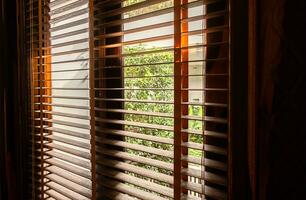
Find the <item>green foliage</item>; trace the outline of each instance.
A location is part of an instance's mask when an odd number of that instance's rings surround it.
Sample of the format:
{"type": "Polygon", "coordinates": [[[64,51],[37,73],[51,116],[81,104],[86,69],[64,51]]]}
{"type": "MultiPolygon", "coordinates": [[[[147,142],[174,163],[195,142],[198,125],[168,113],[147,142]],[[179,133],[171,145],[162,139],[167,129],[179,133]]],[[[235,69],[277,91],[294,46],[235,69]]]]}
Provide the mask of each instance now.
{"type": "MultiPolygon", "coordinates": [[[[173,90],[162,90],[165,88],[173,88],[173,77],[151,77],[154,76],[161,76],[173,74],[173,64],[153,65],[154,63],[169,62],[173,62],[173,52],[163,52],[161,53],[154,53],[148,54],[127,56],[124,60],[125,67],[124,74],[125,77],[124,82],[125,88],[141,88],[145,90],[125,90],[125,99],[131,99],[159,101],[173,101],[173,90]],[[146,90],[143,88],[161,88],[161,90],[146,90]],[[128,78],[130,77],[140,77],[138,78],[128,78]]],[[[173,113],[173,105],[169,104],[143,103],[127,102],[125,104],[125,109],[132,110],[150,112],[169,113],[169,114],[173,113]]],[[[127,114],[125,116],[125,120],[153,124],[169,126],[173,126],[173,119],[169,118],[150,116],[127,114]]],[[[166,138],[173,138],[173,132],[161,130],[146,128],[131,126],[126,126],[125,129],[129,131],[166,138]]],[[[173,146],[134,138],[126,138],[127,141],[131,143],[144,145],[150,147],[167,150],[173,150],[173,146]]],[[[171,159],[160,156],[138,151],[129,150],[130,153],[158,160],[169,162],[173,162],[171,159]]],[[[139,46],[125,47],[124,52],[126,53],[134,53],[142,51],[146,51],[145,45],[137,45],[139,46]]],[[[163,173],[170,174],[169,171],[152,167],[153,166],[138,164],[143,167],[159,171],[163,173]]]]}
{"type": "MultiPolygon", "coordinates": [[[[125,99],[151,100],[158,101],[173,101],[174,95],[173,90],[163,90],[166,89],[174,89],[174,79],[170,76],[174,74],[173,67],[174,56],[172,51],[163,51],[154,53],[138,55],[134,53],[143,52],[150,50],[160,50],[160,48],[152,48],[148,49],[145,45],[141,44],[142,45],[130,46],[126,46],[124,49],[124,53],[129,56],[124,57],[124,66],[125,64],[124,74],[125,78],[124,83],[125,88],[144,89],[144,90],[126,90],[125,93],[125,99]],[[162,90],[146,90],[144,88],[159,88],[162,90]],[[157,64],[159,63],[170,63],[168,64],[157,64]],[[164,77],[168,75],[171,77],[164,77]],[[137,78],[130,78],[132,77],[139,77],[137,78]]],[[[132,110],[149,112],[173,114],[174,108],[172,104],[141,103],[129,102],[125,102],[125,109],[132,110]]],[[[163,125],[173,127],[174,123],[173,118],[160,117],[140,115],[130,114],[125,114],[125,120],[152,124],[163,125]]],[[[125,129],[129,131],[166,138],[173,138],[173,131],[168,131],[131,126],[125,126],[125,129]]],[[[150,147],[167,150],[173,150],[173,146],[134,138],[127,137],[126,140],[131,143],[144,145],[150,147]]],[[[165,157],[138,151],[128,150],[131,153],[171,163],[173,160],[165,157]]],[[[189,115],[202,116],[202,107],[198,106],[189,106],[189,115]]],[[[189,120],[189,128],[199,130],[202,128],[202,123],[198,121],[189,120]]],[[[200,143],[202,142],[202,137],[197,135],[190,135],[190,141],[200,143]]],[[[143,167],[155,170],[165,173],[170,174],[170,172],[166,170],[154,168],[150,166],[139,164],[143,167]]],[[[201,156],[201,151],[193,150],[189,150],[189,154],[197,157],[201,156]]]]}

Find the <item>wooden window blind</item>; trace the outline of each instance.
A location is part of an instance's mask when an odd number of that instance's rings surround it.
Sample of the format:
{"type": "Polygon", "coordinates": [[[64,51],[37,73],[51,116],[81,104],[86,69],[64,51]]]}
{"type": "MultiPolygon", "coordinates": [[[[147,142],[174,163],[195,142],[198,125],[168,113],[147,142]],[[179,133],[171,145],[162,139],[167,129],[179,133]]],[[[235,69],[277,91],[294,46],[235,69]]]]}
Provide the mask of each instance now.
{"type": "Polygon", "coordinates": [[[28,54],[32,72],[33,162],[33,177],[35,198],[66,199],[227,199],[229,109],[228,102],[230,92],[229,81],[229,2],[225,0],[53,0],[27,0],[27,18],[28,54]]]}

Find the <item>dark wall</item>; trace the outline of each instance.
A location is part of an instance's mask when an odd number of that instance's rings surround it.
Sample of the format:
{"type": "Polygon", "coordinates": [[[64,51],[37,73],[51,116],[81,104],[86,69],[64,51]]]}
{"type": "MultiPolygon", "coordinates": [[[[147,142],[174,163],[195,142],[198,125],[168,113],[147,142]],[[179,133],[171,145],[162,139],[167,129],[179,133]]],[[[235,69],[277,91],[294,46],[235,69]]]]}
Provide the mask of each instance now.
{"type": "Polygon", "coordinates": [[[259,55],[260,62],[259,69],[259,83],[260,89],[259,116],[258,118],[260,130],[259,150],[260,178],[259,187],[261,194],[260,199],[287,199],[291,200],[300,199],[305,199],[306,191],[306,93],[306,0],[268,0],[262,0],[259,11],[260,15],[260,20],[259,32],[260,36],[259,55]]]}

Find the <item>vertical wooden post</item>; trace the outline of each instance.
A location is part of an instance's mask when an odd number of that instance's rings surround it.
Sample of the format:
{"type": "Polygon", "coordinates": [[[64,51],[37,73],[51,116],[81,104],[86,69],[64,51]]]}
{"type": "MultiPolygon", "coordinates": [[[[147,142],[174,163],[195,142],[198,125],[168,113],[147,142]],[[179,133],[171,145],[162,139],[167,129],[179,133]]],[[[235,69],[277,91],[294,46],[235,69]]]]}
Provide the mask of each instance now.
{"type": "MultiPolygon", "coordinates": [[[[181,51],[181,62],[182,60],[181,69],[181,77],[182,75],[181,84],[181,88],[185,88],[184,89],[181,94],[181,103],[184,102],[188,102],[189,100],[189,75],[188,77],[189,71],[189,62],[188,64],[189,59],[188,38],[189,38],[188,31],[188,20],[184,20],[186,21],[181,21],[181,48],[183,48],[181,51]]],[[[188,17],[188,0],[182,0],[181,3],[181,18],[183,19],[187,19],[188,17]]],[[[181,105],[182,110],[181,113],[181,117],[183,116],[187,116],[189,112],[188,110],[189,106],[190,105],[184,104],[181,105]]],[[[182,131],[181,136],[181,142],[183,143],[188,142],[188,133],[182,131]]],[[[181,129],[188,129],[188,119],[181,119],[182,121],[181,129]]],[[[182,147],[181,152],[182,156],[187,156],[188,154],[188,148],[186,147],[182,147]]],[[[188,168],[188,162],[186,161],[181,161],[182,163],[182,168],[188,168]]],[[[186,175],[182,175],[182,180],[188,182],[188,176],[186,175]]],[[[182,193],[187,195],[188,191],[185,187],[182,191],[182,193]]]]}
{"type": "Polygon", "coordinates": [[[182,145],[181,147],[182,135],[181,131],[182,127],[182,120],[181,116],[182,112],[181,101],[182,92],[181,87],[182,87],[181,68],[182,66],[181,57],[182,59],[181,52],[181,0],[175,0],[174,3],[174,199],[179,200],[182,192],[181,181],[182,178],[181,173],[182,164],[181,159],[182,145]]]}
{"type": "Polygon", "coordinates": [[[94,92],[95,84],[95,66],[94,39],[94,0],[89,0],[89,53],[89,64],[90,72],[89,76],[90,84],[90,130],[91,139],[90,141],[91,147],[91,166],[92,188],[92,199],[95,200],[97,195],[96,188],[96,148],[95,141],[96,143],[95,134],[96,136],[95,129],[95,90],[94,92]]]}

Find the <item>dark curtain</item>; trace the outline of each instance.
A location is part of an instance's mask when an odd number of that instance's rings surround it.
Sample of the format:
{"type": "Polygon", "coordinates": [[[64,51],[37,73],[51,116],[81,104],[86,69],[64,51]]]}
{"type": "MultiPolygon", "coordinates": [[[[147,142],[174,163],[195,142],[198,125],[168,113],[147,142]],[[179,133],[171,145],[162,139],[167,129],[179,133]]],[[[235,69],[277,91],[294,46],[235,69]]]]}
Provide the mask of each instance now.
{"type": "Polygon", "coordinates": [[[306,191],[306,161],[305,157],[306,147],[306,0],[260,0],[259,3],[259,44],[258,48],[259,62],[258,69],[259,75],[258,79],[259,93],[258,126],[259,124],[259,185],[260,199],[286,199],[290,200],[301,199],[305,199],[306,191]]]}
{"type": "Polygon", "coordinates": [[[26,144],[28,131],[27,126],[27,90],[27,70],[23,48],[24,42],[22,41],[24,36],[23,31],[23,20],[22,1],[6,0],[0,0],[0,85],[0,174],[0,199],[2,200],[11,199],[26,199],[24,190],[28,190],[24,186],[25,181],[24,176],[26,168],[25,165],[27,156],[26,155],[26,144]]]}

